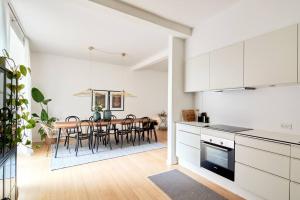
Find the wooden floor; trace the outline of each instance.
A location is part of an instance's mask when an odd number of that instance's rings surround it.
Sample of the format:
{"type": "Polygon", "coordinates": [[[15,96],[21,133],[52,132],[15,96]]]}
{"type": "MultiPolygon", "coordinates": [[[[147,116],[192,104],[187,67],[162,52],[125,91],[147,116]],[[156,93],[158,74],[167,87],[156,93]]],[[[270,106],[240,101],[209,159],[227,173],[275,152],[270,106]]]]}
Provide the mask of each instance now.
{"type": "MultiPolygon", "coordinates": [[[[167,195],[162,191],[147,178],[148,176],[170,170],[175,168],[189,175],[195,179],[228,199],[237,200],[241,198],[195,174],[179,166],[170,166],[166,165],[167,149],[161,149],[122,157],[83,165],[54,171],[50,171],[49,167],[51,159],[51,154],[47,155],[47,149],[45,146],[36,150],[33,156],[19,156],[18,161],[18,176],[19,200],[46,200],[50,199],[57,200],[98,200],[102,199],[109,200],[131,200],[140,199],[144,200],[151,199],[169,199],[167,195]]],[[[158,132],[160,142],[166,143],[166,132],[158,132]]]]}

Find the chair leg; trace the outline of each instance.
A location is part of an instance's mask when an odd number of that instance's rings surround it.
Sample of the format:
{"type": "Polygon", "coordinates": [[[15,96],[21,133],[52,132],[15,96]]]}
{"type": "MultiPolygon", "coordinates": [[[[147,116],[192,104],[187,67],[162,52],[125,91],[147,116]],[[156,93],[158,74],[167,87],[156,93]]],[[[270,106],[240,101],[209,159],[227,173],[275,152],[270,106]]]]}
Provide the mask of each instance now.
{"type": "Polygon", "coordinates": [[[67,144],[67,149],[69,149],[69,143],[70,137],[68,135],[67,144]]]}
{"type": "Polygon", "coordinates": [[[153,131],[154,131],[155,142],[157,142],[158,141],[156,131],[154,127],[153,131]]]}
{"type": "Polygon", "coordinates": [[[64,146],[66,146],[67,140],[67,135],[65,138],[64,146]]]}
{"type": "Polygon", "coordinates": [[[147,134],[147,139],[150,145],[151,142],[150,139],[149,135],[150,137],[150,131],[148,129],[147,134]]]}
{"type": "Polygon", "coordinates": [[[96,150],[98,153],[98,149],[100,141],[100,136],[97,136],[97,145],[96,150]]]}
{"type": "Polygon", "coordinates": [[[78,153],[79,141],[79,137],[77,135],[76,140],[76,148],[75,146],[76,155],[76,157],[78,153]]]}
{"type": "Polygon", "coordinates": [[[108,140],[110,148],[111,151],[112,149],[112,147],[110,138],[110,134],[108,134],[108,140]]]}
{"type": "Polygon", "coordinates": [[[123,146],[123,135],[121,133],[121,149],[123,146]]]}
{"type": "Polygon", "coordinates": [[[79,142],[80,140],[80,145],[82,148],[82,140],[80,138],[79,142]]]}

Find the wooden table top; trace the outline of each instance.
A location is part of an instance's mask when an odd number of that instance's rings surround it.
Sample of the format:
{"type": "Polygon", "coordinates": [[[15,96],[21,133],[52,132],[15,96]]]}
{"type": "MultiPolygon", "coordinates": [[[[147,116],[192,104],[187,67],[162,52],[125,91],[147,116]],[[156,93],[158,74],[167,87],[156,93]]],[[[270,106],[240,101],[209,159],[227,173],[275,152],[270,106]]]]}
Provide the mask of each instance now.
{"type": "MultiPolygon", "coordinates": [[[[73,128],[77,127],[79,124],[79,122],[69,122],[62,121],[58,122],[55,122],[54,124],[54,128],[58,129],[73,128]]],[[[121,124],[124,119],[112,119],[111,122],[111,124],[121,124]]],[[[92,122],[94,126],[101,124],[102,125],[106,125],[109,123],[106,121],[102,120],[98,122],[92,122]]],[[[137,123],[142,121],[144,119],[142,118],[136,118],[134,121],[134,123],[137,123]]],[[[80,124],[83,126],[87,126],[90,125],[86,122],[80,124]]],[[[157,123],[157,121],[153,119],[151,119],[151,122],[157,123]]]]}

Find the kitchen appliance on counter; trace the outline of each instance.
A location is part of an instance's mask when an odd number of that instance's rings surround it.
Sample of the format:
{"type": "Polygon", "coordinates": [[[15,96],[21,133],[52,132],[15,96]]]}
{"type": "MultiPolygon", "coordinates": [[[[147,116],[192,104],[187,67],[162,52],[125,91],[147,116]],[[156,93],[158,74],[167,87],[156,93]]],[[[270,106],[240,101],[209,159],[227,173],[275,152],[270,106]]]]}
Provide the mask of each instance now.
{"type": "MultiPolygon", "coordinates": [[[[234,181],[235,156],[235,145],[234,141],[209,135],[201,134],[201,167],[205,168],[230,180],[234,181]]],[[[210,125],[204,127],[207,128],[226,132],[235,133],[250,130],[252,129],[223,125],[210,125]]]]}
{"type": "Polygon", "coordinates": [[[202,113],[198,115],[198,122],[205,123],[209,123],[210,121],[209,117],[208,117],[206,112],[202,112],[202,113]]]}

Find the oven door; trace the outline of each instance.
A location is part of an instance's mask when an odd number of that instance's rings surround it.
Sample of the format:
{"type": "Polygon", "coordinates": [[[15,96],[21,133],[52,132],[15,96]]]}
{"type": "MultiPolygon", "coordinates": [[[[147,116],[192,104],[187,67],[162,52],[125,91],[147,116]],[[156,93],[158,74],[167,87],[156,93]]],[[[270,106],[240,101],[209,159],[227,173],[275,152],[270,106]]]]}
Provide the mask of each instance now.
{"type": "Polygon", "coordinates": [[[234,171],[235,157],[234,159],[235,154],[234,149],[218,145],[204,141],[201,141],[201,167],[205,168],[211,171],[231,180],[234,181],[234,171]]]}

